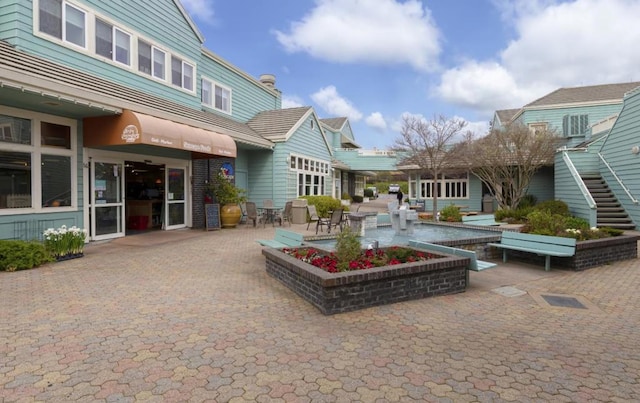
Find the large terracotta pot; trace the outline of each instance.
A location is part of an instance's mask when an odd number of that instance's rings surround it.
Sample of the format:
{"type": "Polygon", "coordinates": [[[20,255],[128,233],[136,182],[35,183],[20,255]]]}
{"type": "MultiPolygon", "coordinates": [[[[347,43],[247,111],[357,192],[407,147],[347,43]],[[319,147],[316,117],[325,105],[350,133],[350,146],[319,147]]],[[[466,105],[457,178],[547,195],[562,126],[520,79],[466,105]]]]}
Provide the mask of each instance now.
{"type": "Polygon", "coordinates": [[[242,210],[238,204],[226,204],[221,206],[220,213],[221,226],[224,228],[232,228],[237,226],[241,219],[242,215],[242,210]]]}

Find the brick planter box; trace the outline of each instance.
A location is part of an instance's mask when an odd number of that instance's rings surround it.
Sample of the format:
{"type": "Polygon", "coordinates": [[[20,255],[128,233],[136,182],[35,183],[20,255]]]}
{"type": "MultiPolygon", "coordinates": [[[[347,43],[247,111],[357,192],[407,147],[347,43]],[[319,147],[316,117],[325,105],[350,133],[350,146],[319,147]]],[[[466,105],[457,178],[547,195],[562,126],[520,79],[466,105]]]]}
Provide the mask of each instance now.
{"type": "MultiPolygon", "coordinates": [[[[576,254],[572,257],[551,257],[551,266],[564,268],[576,271],[580,271],[594,267],[605,265],[613,262],[631,259],[636,259],[638,257],[637,246],[640,237],[633,235],[624,235],[614,237],[584,241],[577,242],[576,247],[576,254]]],[[[533,254],[509,250],[508,252],[509,259],[515,258],[524,261],[532,262],[540,264],[544,266],[544,257],[533,254]]],[[[503,252],[495,248],[491,248],[494,250],[492,256],[496,258],[501,258],[503,252]]]]}
{"type": "Polygon", "coordinates": [[[279,281],[327,315],[356,310],[369,307],[422,298],[464,292],[466,285],[465,271],[469,263],[469,258],[449,256],[422,261],[349,272],[330,273],[285,254],[277,249],[265,248],[262,252],[266,259],[266,272],[279,281]]]}

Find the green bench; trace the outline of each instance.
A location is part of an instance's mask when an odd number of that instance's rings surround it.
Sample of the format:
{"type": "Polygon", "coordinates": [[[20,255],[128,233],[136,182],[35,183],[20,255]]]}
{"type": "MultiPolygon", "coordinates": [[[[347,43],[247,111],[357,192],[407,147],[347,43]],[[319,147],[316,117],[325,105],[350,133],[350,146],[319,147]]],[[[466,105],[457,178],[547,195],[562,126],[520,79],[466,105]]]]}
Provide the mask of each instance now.
{"type": "Polygon", "coordinates": [[[275,248],[294,247],[301,246],[304,240],[303,235],[298,233],[282,229],[277,227],[274,239],[270,240],[261,239],[255,240],[260,244],[268,247],[275,248]]]}
{"type": "Polygon", "coordinates": [[[503,223],[496,222],[493,215],[468,215],[466,216],[462,216],[462,222],[466,224],[484,226],[498,226],[503,223]]]}
{"type": "Polygon", "coordinates": [[[408,245],[420,249],[443,253],[451,255],[470,258],[470,262],[466,272],[466,282],[469,283],[469,269],[478,272],[498,266],[494,263],[480,260],[478,260],[474,251],[425,242],[416,240],[410,240],[408,245]]]}
{"type": "Polygon", "coordinates": [[[545,256],[545,270],[550,271],[550,256],[561,257],[570,257],[575,254],[576,240],[572,238],[561,237],[531,234],[505,231],[502,235],[500,243],[489,243],[488,245],[503,249],[503,262],[507,262],[507,250],[515,250],[525,252],[534,253],[541,256],[545,256]]]}

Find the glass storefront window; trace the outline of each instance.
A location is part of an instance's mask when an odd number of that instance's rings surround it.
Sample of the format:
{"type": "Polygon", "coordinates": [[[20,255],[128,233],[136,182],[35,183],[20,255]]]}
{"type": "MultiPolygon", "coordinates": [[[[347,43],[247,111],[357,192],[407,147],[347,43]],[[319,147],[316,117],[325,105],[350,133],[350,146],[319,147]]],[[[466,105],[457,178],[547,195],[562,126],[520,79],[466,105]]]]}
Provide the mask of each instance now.
{"type": "Polygon", "coordinates": [[[31,120],[25,119],[17,118],[0,114],[0,142],[4,142],[29,145],[31,144],[31,120]]]}
{"type": "Polygon", "coordinates": [[[50,207],[71,206],[71,201],[72,197],[71,190],[71,158],[67,156],[57,156],[43,154],[42,159],[42,207],[50,207]]]}
{"type": "Polygon", "coordinates": [[[32,207],[31,176],[31,155],[28,153],[14,152],[2,152],[0,155],[0,208],[28,208],[32,207]]]}
{"type": "Polygon", "coordinates": [[[71,128],[68,126],[61,125],[45,122],[41,122],[41,145],[55,147],[59,147],[67,149],[71,149],[71,128]]]}

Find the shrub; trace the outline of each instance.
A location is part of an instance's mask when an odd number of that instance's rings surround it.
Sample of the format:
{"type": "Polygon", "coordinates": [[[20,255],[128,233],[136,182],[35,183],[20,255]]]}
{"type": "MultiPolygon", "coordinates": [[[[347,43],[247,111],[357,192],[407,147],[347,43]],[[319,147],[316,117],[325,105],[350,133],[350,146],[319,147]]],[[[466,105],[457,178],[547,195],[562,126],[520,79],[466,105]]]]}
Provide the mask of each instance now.
{"type": "Polygon", "coordinates": [[[598,229],[600,230],[600,231],[609,235],[610,236],[619,236],[623,234],[624,232],[625,231],[616,228],[608,227],[602,227],[598,229]]]}
{"type": "Polygon", "coordinates": [[[352,201],[355,203],[362,203],[363,201],[363,197],[358,195],[353,195],[352,197],[352,201]]]}
{"type": "Polygon", "coordinates": [[[341,199],[344,200],[351,200],[351,197],[348,192],[343,192],[341,196],[341,199]]]}
{"type": "Polygon", "coordinates": [[[590,229],[589,222],[586,220],[582,218],[570,216],[565,218],[565,226],[567,229],[588,230],[590,229]]]}
{"type": "Polygon", "coordinates": [[[340,200],[335,199],[330,196],[304,196],[300,197],[307,200],[308,204],[316,206],[316,211],[320,217],[328,217],[330,211],[338,209],[344,209],[345,207],[341,205],[340,200]]]}
{"type": "Polygon", "coordinates": [[[54,260],[46,250],[43,244],[36,242],[29,242],[17,240],[0,240],[0,271],[10,271],[30,269],[54,260]]]}
{"type": "Polygon", "coordinates": [[[458,222],[462,221],[462,217],[460,211],[458,207],[452,204],[445,207],[440,211],[440,220],[450,222],[458,222]]]}
{"type": "Polygon", "coordinates": [[[560,200],[548,200],[538,204],[534,206],[534,210],[539,211],[546,210],[550,212],[551,214],[555,214],[563,216],[570,216],[568,205],[564,202],[560,200]]]}
{"type": "Polygon", "coordinates": [[[522,231],[534,234],[544,235],[557,236],[566,229],[565,222],[565,217],[559,214],[554,214],[547,210],[535,210],[527,216],[528,223],[523,227],[522,231]]]}
{"type": "Polygon", "coordinates": [[[349,262],[358,259],[361,254],[361,244],[356,233],[351,231],[350,227],[346,226],[338,235],[336,241],[336,249],[335,254],[339,261],[338,266],[337,265],[339,271],[346,271],[349,267],[349,262]]]}
{"type": "Polygon", "coordinates": [[[531,208],[535,206],[537,202],[537,197],[534,195],[530,194],[526,194],[519,202],[517,208],[518,209],[531,208]]]}
{"type": "Polygon", "coordinates": [[[509,209],[509,208],[497,210],[494,214],[496,221],[507,221],[510,223],[522,223],[526,222],[528,214],[533,211],[533,207],[520,207],[516,209],[509,209]]]}
{"type": "Polygon", "coordinates": [[[364,197],[374,198],[374,194],[372,189],[366,188],[364,190],[364,197]]]}

